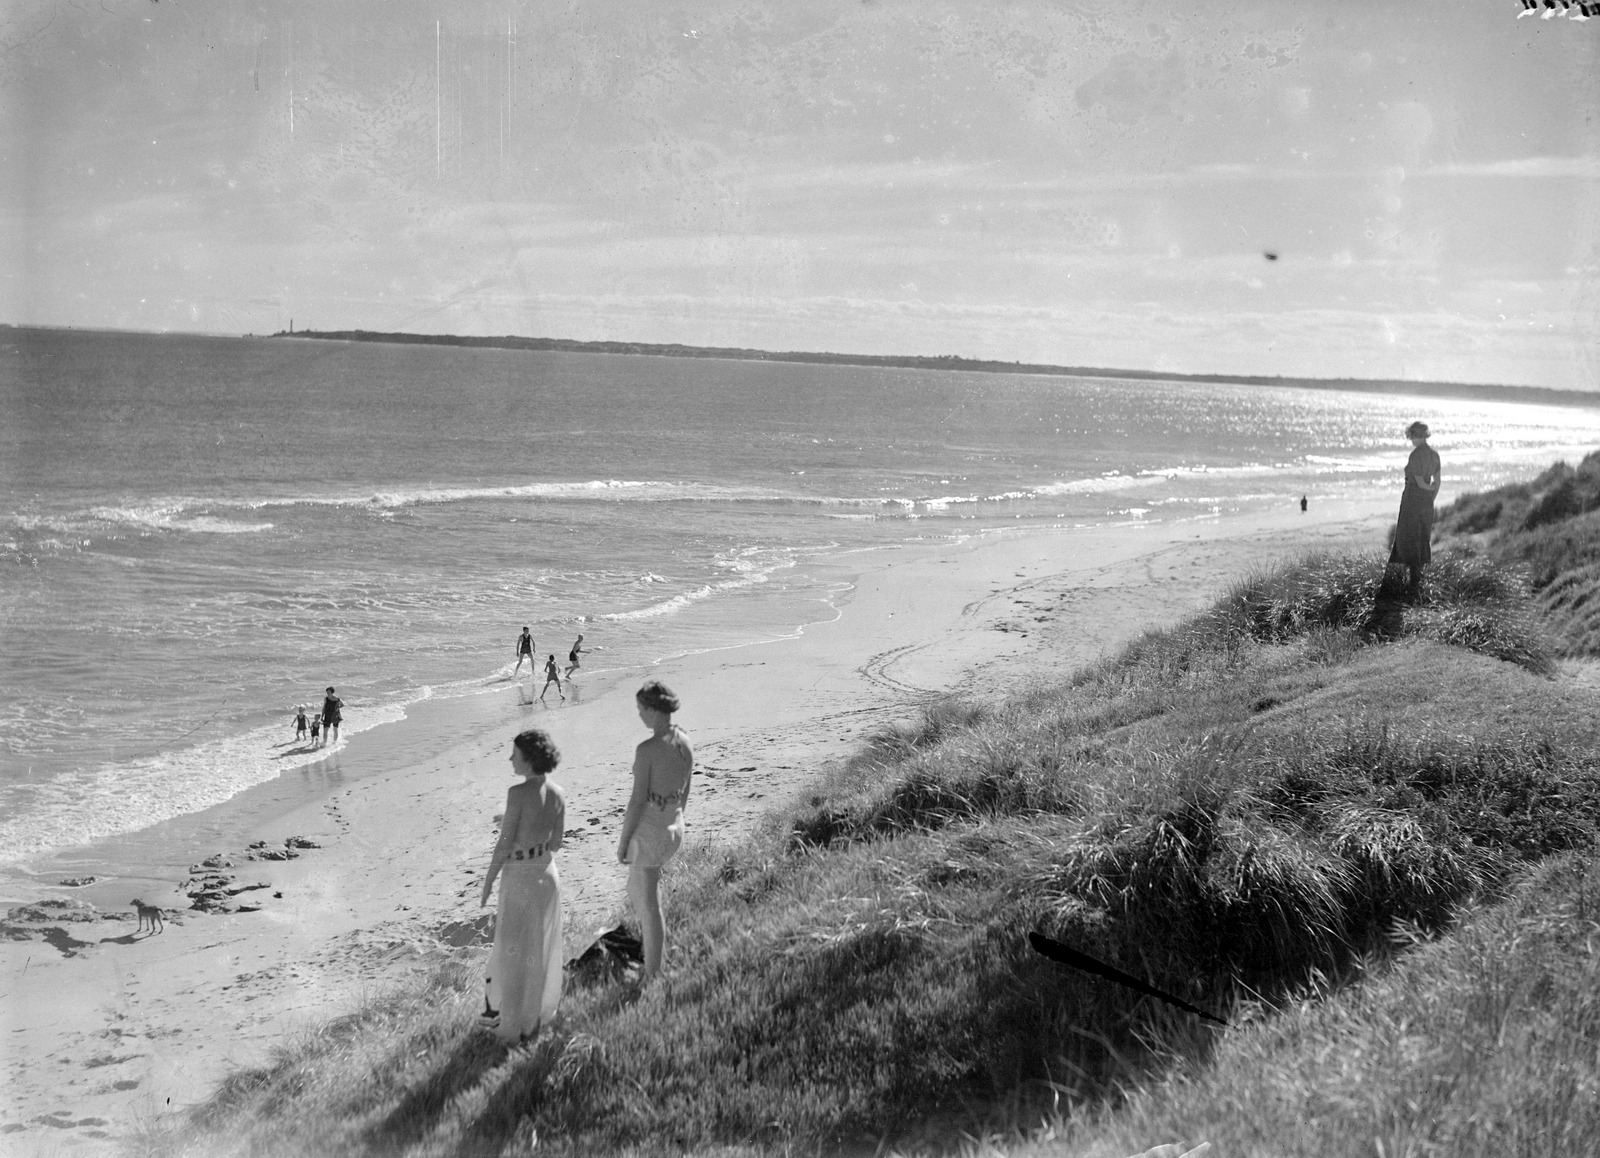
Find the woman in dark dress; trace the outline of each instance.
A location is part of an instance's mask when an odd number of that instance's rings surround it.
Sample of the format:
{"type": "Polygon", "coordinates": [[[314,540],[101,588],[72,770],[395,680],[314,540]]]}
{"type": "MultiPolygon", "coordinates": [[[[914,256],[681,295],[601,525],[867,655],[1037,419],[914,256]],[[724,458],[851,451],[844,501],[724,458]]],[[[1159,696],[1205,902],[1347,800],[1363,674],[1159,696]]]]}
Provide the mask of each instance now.
{"type": "Polygon", "coordinates": [[[1390,565],[1399,564],[1408,568],[1407,599],[1414,602],[1418,594],[1423,570],[1431,559],[1431,535],[1434,519],[1434,501],[1441,484],[1441,462],[1438,454],[1426,443],[1430,433],[1427,424],[1417,421],[1408,426],[1406,433],[1413,446],[1405,468],[1405,482],[1390,560],[1390,565]]]}
{"type": "Polygon", "coordinates": [[[325,699],[321,716],[325,743],[336,744],[342,717],[342,699],[336,695],[334,687],[330,686],[326,689],[325,699]]]}

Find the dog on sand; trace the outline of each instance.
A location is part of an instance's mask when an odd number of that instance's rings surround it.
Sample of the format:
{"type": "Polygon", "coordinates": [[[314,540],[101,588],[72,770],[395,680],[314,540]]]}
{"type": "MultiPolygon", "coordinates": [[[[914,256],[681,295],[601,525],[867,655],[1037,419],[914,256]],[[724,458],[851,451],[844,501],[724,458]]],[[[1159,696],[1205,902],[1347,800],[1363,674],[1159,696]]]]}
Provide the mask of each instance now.
{"type": "Polygon", "coordinates": [[[133,899],[131,903],[136,911],[138,919],[135,932],[141,931],[148,925],[152,934],[164,931],[164,920],[162,910],[158,907],[147,904],[139,899],[133,899]]]}

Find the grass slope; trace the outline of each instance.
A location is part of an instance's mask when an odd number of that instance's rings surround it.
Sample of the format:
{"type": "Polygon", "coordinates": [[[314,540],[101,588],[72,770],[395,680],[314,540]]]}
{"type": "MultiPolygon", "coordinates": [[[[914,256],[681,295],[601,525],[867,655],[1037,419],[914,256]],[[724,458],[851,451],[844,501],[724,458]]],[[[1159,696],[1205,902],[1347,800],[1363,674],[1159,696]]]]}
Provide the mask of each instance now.
{"type": "Polygon", "coordinates": [[[1498,566],[1515,569],[1525,575],[1535,595],[1535,605],[1546,621],[1551,648],[1558,654],[1578,658],[1600,656],[1600,453],[1588,454],[1575,469],[1558,462],[1530,483],[1509,485],[1479,494],[1464,495],[1441,514],[1438,529],[1443,536],[1454,539],[1458,550],[1483,553],[1498,566]]]}
{"type": "Polygon", "coordinates": [[[1600,958],[1592,949],[1600,927],[1600,861],[1589,853],[1556,857],[1528,874],[1507,901],[1473,912],[1450,937],[1430,940],[1400,928],[1395,939],[1411,950],[1327,998],[1319,994],[1266,1017],[1253,1017],[1221,1042],[1204,1067],[1180,1067],[1166,1079],[1140,1091],[1110,1112],[1065,1118],[1047,1141],[1013,1147],[1012,1158],[1074,1153],[1090,1158],[1119,1158],[1158,1141],[1193,1145],[1210,1140],[1215,1155],[1371,1155],[1446,1154],[1454,1156],[1581,1155],[1600,1153],[1600,1054],[1600,958]]]}
{"type": "MultiPolygon", "coordinates": [[[[1056,686],[988,704],[938,703],[912,728],[883,734],[747,841],[697,847],[668,879],[674,939],[667,974],[639,996],[608,986],[570,992],[554,1025],[533,1044],[508,1052],[469,1028],[480,983],[477,955],[445,962],[428,985],[389,996],[284,1048],[273,1066],[237,1075],[187,1121],[145,1136],[147,1153],[495,1155],[499,1154],[831,1153],[947,1147],[959,1137],[1012,1136],[1074,1107],[1073,1130],[1103,1129],[1106,1140],[1189,1122],[1184,1116],[1116,1117],[1123,1093],[1167,1074],[1206,1074],[1268,1026],[1321,1025],[1308,997],[1360,976],[1401,939],[1429,938],[1543,858],[1587,847],[1600,811],[1600,728],[1592,693],[1555,683],[1523,581],[1484,557],[1442,551],[1418,607],[1385,611],[1382,557],[1318,557],[1245,579],[1206,612],[1056,686]],[[1026,939],[1036,929],[1248,1028],[1223,1033],[1167,1004],[1038,956],[1026,939]]],[[[1346,1039],[1332,1021],[1273,1049],[1337,1051],[1346,1039]]],[[[1352,1079],[1396,1121],[1411,1120],[1398,1097],[1352,1079]]],[[[1421,1033],[1428,1049],[1452,1049],[1448,1019],[1421,1033]]],[[[1179,1105],[1172,1093],[1137,1095],[1128,1106],[1179,1105]]]]}

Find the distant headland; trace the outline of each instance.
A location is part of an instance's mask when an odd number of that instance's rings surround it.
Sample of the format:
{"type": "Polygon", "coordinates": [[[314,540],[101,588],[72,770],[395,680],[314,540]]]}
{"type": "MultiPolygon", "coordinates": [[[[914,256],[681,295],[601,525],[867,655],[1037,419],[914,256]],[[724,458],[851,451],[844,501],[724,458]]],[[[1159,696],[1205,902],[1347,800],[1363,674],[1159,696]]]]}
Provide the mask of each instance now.
{"type": "Polygon", "coordinates": [[[955,356],[874,355],[695,346],[673,343],[594,341],[516,336],[471,336],[352,330],[332,331],[292,330],[275,332],[270,337],[580,353],[717,359],[933,370],[1273,386],[1393,394],[1404,394],[1589,407],[1600,406],[1600,392],[1486,384],[1402,380],[1335,378],[1310,378],[1212,373],[1188,373],[982,360],[955,356]]]}

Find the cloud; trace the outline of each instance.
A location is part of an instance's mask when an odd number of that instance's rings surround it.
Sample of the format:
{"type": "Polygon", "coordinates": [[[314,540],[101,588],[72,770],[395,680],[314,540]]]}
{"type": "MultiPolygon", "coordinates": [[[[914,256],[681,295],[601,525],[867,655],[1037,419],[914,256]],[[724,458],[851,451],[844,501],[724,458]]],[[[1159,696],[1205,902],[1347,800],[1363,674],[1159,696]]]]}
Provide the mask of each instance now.
{"type": "Polygon", "coordinates": [[[1423,170],[1423,175],[1431,176],[1498,177],[1518,177],[1541,178],[1555,177],[1600,178],[1600,157],[1588,156],[1543,156],[1478,162],[1450,163],[1423,170]]]}
{"type": "Polygon", "coordinates": [[[996,162],[968,163],[926,163],[916,160],[826,165],[770,166],[746,179],[750,189],[786,192],[797,200],[818,190],[934,190],[952,194],[987,194],[1012,196],[1049,195],[1160,190],[1201,185],[1250,182],[1353,180],[1371,179],[1370,170],[1278,167],[1239,163],[1202,164],[1168,171],[1117,171],[1041,177],[1029,166],[996,162]]]}
{"type": "Polygon", "coordinates": [[[1131,52],[1116,56],[1075,91],[1075,100],[1080,109],[1101,111],[1116,124],[1130,125],[1146,116],[1179,116],[1182,97],[1189,87],[1182,59],[1175,52],[1158,61],[1131,52]]]}

